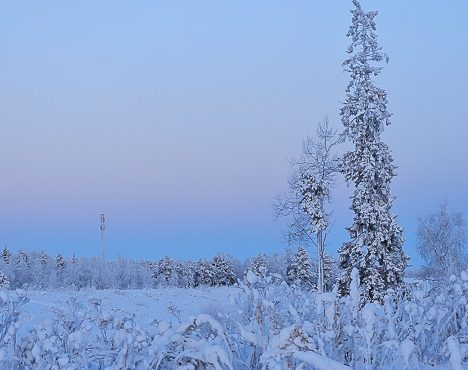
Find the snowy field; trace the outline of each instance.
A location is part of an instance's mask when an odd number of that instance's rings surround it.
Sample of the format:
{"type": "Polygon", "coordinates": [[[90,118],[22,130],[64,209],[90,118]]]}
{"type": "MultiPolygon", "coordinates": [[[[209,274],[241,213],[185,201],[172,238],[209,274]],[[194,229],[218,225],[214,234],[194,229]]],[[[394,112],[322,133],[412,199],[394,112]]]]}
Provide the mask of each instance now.
{"type": "Polygon", "coordinates": [[[30,301],[24,305],[20,318],[22,332],[26,332],[36,325],[52,319],[58,311],[68,312],[69,308],[67,301],[74,297],[83,310],[93,310],[92,300],[100,300],[103,307],[116,312],[127,312],[135,315],[134,321],[142,326],[146,326],[155,321],[166,321],[173,324],[177,324],[179,320],[185,321],[192,315],[203,313],[217,314],[217,310],[221,312],[232,310],[232,306],[228,305],[230,295],[238,289],[230,287],[203,287],[195,289],[173,288],[167,288],[136,290],[111,290],[55,291],[30,291],[26,293],[30,301]],[[171,307],[181,312],[178,319],[171,311],[171,307]]]}
{"type": "Polygon", "coordinates": [[[360,306],[356,285],[352,283],[349,297],[341,298],[334,292],[320,294],[290,286],[276,276],[252,276],[244,283],[234,287],[165,288],[138,290],[74,290],[46,291],[0,290],[1,317],[0,338],[3,344],[0,350],[0,369],[160,369],[203,369],[208,370],[251,369],[266,370],[299,369],[308,370],[393,369],[424,370],[433,369],[468,370],[468,293],[468,272],[461,276],[436,289],[415,281],[407,283],[411,290],[399,304],[390,295],[383,305],[372,303],[360,306]]]}

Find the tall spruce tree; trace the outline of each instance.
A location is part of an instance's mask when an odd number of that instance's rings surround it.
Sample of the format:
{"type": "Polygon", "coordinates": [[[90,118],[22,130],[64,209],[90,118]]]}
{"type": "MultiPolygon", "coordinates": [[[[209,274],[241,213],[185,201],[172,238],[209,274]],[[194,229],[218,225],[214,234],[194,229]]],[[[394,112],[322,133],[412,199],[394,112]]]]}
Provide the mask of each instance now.
{"type": "Polygon", "coordinates": [[[351,56],[342,63],[351,79],[346,90],[346,99],[340,113],[342,122],[345,128],[343,136],[354,145],[354,149],[344,155],[341,165],[341,169],[347,181],[353,182],[355,186],[351,208],[354,213],[354,224],[347,229],[352,240],[340,247],[340,266],[343,271],[339,281],[340,294],[348,295],[352,268],[357,268],[360,278],[360,294],[362,302],[382,301],[386,290],[390,288],[397,288],[401,285],[408,259],[402,249],[403,240],[402,229],[396,222],[396,217],[390,213],[393,199],[390,193],[390,183],[395,174],[395,168],[389,147],[380,140],[385,126],[390,124],[390,114],[387,109],[387,93],[375,85],[373,79],[383,70],[379,63],[388,61],[388,57],[378,45],[375,21],[376,11],[364,12],[358,0],[353,0],[352,23],[347,34],[352,41],[347,51],[351,56]]]}

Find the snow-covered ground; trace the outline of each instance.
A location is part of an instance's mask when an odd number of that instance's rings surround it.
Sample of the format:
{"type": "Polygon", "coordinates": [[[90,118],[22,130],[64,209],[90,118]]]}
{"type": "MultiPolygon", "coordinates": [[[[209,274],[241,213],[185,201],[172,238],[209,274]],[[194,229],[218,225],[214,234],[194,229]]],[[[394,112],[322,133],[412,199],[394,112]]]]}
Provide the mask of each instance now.
{"type": "Polygon", "coordinates": [[[57,291],[27,291],[29,301],[23,308],[20,316],[21,332],[25,332],[31,329],[36,325],[52,319],[57,311],[69,311],[67,301],[71,298],[75,298],[85,311],[93,309],[92,300],[100,300],[103,308],[115,311],[124,311],[135,315],[135,322],[143,326],[155,321],[166,321],[178,325],[178,318],[170,311],[180,311],[180,320],[185,321],[192,315],[196,315],[200,313],[209,313],[216,316],[218,312],[224,312],[233,309],[229,304],[229,295],[239,289],[232,287],[202,287],[195,289],[173,288],[167,288],[136,290],[93,290],[73,291],[69,290],[57,291]]]}
{"type": "Polygon", "coordinates": [[[293,369],[316,370],[427,369],[468,370],[468,274],[464,273],[436,289],[416,281],[408,282],[409,296],[398,300],[390,292],[383,304],[375,303],[360,305],[353,280],[350,296],[340,298],[335,291],[321,294],[286,284],[275,275],[247,280],[234,287],[166,288],[138,290],[82,290],[42,291],[0,290],[0,339],[4,344],[0,350],[0,369],[141,369],[270,370],[293,369]]]}

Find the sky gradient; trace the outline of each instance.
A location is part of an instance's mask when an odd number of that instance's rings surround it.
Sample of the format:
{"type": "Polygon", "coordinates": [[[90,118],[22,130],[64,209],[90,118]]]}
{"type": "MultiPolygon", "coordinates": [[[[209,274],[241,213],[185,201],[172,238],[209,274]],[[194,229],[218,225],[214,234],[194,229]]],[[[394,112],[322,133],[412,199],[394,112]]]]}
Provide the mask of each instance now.
{"type": "MultiPolygon", "coordinates": [[[[99,244],[99,212],[105,211],[108,221],[106,240],[108,257],[158,258],[168,254],[181,258],[203,257],[222,252],[242,258],[261,252],[280,252],[285,246],[280,235],[284,225],[273,220],[271,203],[275,195],[285,189],[289,168],[287,159],[299,154],[302,139],[313,132],[316,122],[326,116],[340,130],[339,110],[348,78],[341,66],[348,43],[346,34],[350,21],[351,0],[326,2],[265,0],[213,1],[84,1],[1,2],[0,9],[0,177],[0,243],[16,250],[20,248],[81,255],[97,255],[99,244]]],[[[417,218],[435,211],[441,201],[448,200],[451,207],[468,215],[468,124],[465,111],[468,100],[468,26],[466,20],[468,1],[458,0],[442,3],[431,0],[410,1],[362,1],[366,10],[378,9],[377,25],[380,44],[391,58],[377,83],[387,90],[392,120],[383,137],[390,146],[399,169],[391,190],[397,198],[393,209],[405,229],[406,251],[419,263],[415,247],[417,218]]],[[[348,211],[350,190],[341,182],[336,189],[333,204],[335,222],[329,248],[334,251],[347,237],[344,227],[351,224],[352,214],[348,211]]]]}

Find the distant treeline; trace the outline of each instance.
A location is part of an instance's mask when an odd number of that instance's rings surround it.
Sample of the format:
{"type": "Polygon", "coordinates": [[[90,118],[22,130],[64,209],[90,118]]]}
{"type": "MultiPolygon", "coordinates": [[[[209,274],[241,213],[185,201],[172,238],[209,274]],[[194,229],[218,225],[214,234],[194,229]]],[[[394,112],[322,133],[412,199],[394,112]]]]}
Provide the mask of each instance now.
{"type": "MultiPolygon", "coordinates": [[[[308,289],[314,290],[317,283],[317,264],[315,259],[310,256],[304,248],[299,248],[294,252],[269,255],[260,254],[243,262],[230,256],[218,255],[211,259],[189,260],[175,260],[168,256],[156,261],[145,260],[141,261],[120,257],[115,260],[104,261],[98,257],[65,257],[60,254],[52,257],[45,252],[27,252],[23,250],[13,253],[4,247],[0,260],[0,287],[31,289],[134,289],[153,288],[162,286],[188,288],[203,286],[215,286],[232,285],[241,280],[245,280],[249,277],[273,275],[291,284],[301,285],[308,289]]],[[[336,265],[331,256],[326,257],[326,284],[329,290],[334,283],[336,274],[336,265]]]]}

